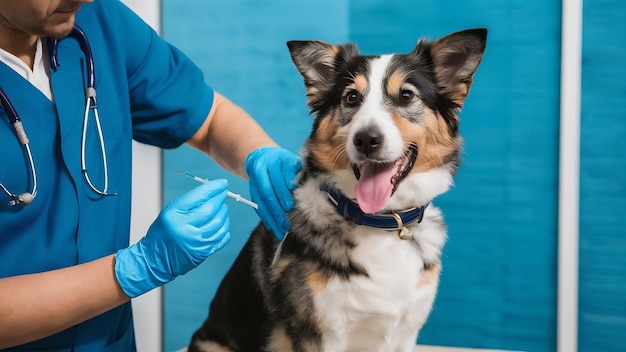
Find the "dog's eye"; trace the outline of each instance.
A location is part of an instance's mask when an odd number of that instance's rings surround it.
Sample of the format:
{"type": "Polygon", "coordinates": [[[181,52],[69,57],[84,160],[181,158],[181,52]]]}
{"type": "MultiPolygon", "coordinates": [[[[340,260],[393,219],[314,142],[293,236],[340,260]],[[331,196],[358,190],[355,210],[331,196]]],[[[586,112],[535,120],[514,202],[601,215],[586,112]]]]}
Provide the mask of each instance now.
{"type": "Polygon", "coordinates": [[[347,93],[344,98],[345,102],[349,107],[358,103],[360,99],[360,95],[356,90],[352,90],[348,92],[347,93]]]}
{"type": "Polygon", "coordinates": [[[405,90],[407,89],[400,91],[400,101],[405,104],[409,104],[413,99],[413,97],[416,95],[410,90],[405,90]]]}

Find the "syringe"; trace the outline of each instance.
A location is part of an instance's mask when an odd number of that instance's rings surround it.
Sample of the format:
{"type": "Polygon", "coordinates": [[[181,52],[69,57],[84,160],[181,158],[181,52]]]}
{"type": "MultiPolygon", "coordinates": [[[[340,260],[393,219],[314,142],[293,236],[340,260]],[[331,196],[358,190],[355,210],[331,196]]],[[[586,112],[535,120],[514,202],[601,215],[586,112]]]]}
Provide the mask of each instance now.
{"type": "MultiPolygon", "coordinates": [[[[243,198],[240,194],[236,194],[232,192],[228,191],[227,194],[230,197],[234,199],[238,202],[241,202],[250,206],[254,208],[254,209],[258,209],[258,205],[255,203],[247,199],[243,198]]],[[[205,183],[208,182],[208,179],[204,179],[199,177],[180,170],[173,168],[173,170],[184,175],[189,178],[201,183],[205,183]]]]}

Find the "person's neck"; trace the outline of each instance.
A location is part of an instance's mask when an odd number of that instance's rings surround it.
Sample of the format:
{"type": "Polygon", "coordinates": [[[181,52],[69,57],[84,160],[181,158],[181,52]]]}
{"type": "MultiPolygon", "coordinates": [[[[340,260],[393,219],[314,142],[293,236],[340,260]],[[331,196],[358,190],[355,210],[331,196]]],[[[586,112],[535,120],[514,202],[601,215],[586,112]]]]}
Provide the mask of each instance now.
{"type": "Polygon", "coordinates": [[[11,29],[0,25],[0,48],[14,55],[25,63],[32,69],[37,46],[38,37],[35,35],[29,34],[11,29]]]}

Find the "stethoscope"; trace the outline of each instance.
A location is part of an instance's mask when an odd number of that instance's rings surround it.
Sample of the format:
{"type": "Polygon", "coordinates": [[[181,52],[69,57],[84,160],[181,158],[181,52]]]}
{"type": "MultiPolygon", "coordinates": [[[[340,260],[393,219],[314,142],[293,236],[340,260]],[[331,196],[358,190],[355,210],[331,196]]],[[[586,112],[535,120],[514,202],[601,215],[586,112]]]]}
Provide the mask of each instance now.
{"type": "MultiPolygon", "coordinates": [[[[81,140],[81,170],[85,180],[89,187],[97,194],[103,196],[107,196],[116,195],[116,193],[108,193],[108,174],[107,159],[103,136],[100,122],[96,100],[94,61],[89,43],[84,32],[79,26],[75,25],[69,35],[77,40],[84,54],[86,62],[88,79],[86,91],[86,99],[81,140]],[[104,183],[102,191],[93,185],[86,168],[85,148],[89,113],[93,109],[103,164],[104,183]]],[[[12,193],[0,182],[0,187],[11,199],[9,206],[20,205],[27,205],[31,204],[37,193],[37,179],[36,170],[29,144],[29,141],[22,125],[22,122],[15,109],[3,90],[0,87],[0,103],[16,133],[19,143],[22,144],[26,152],[32,180],[32,191],[19,194],[12,193]]],[[[59,65],[57,53],[59,39],[48,38],[47,40],[49,61],[51,69],[56,71],[59,65]]]]}

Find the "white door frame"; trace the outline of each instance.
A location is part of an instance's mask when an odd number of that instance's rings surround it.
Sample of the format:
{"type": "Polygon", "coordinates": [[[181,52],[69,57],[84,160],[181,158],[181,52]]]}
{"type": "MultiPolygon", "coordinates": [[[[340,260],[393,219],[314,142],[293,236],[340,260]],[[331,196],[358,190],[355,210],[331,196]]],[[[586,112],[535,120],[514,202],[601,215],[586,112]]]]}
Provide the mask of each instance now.
{"type": "Polygon", "coordinates": [[[558,263],[557,318],[557,351],[578,351],[578,333],[579,229],[580,146],[581,90],[582,24],[582,0],[562,0],[561,78],[560,121],[559,182],[558,209],[558,263]]]}

